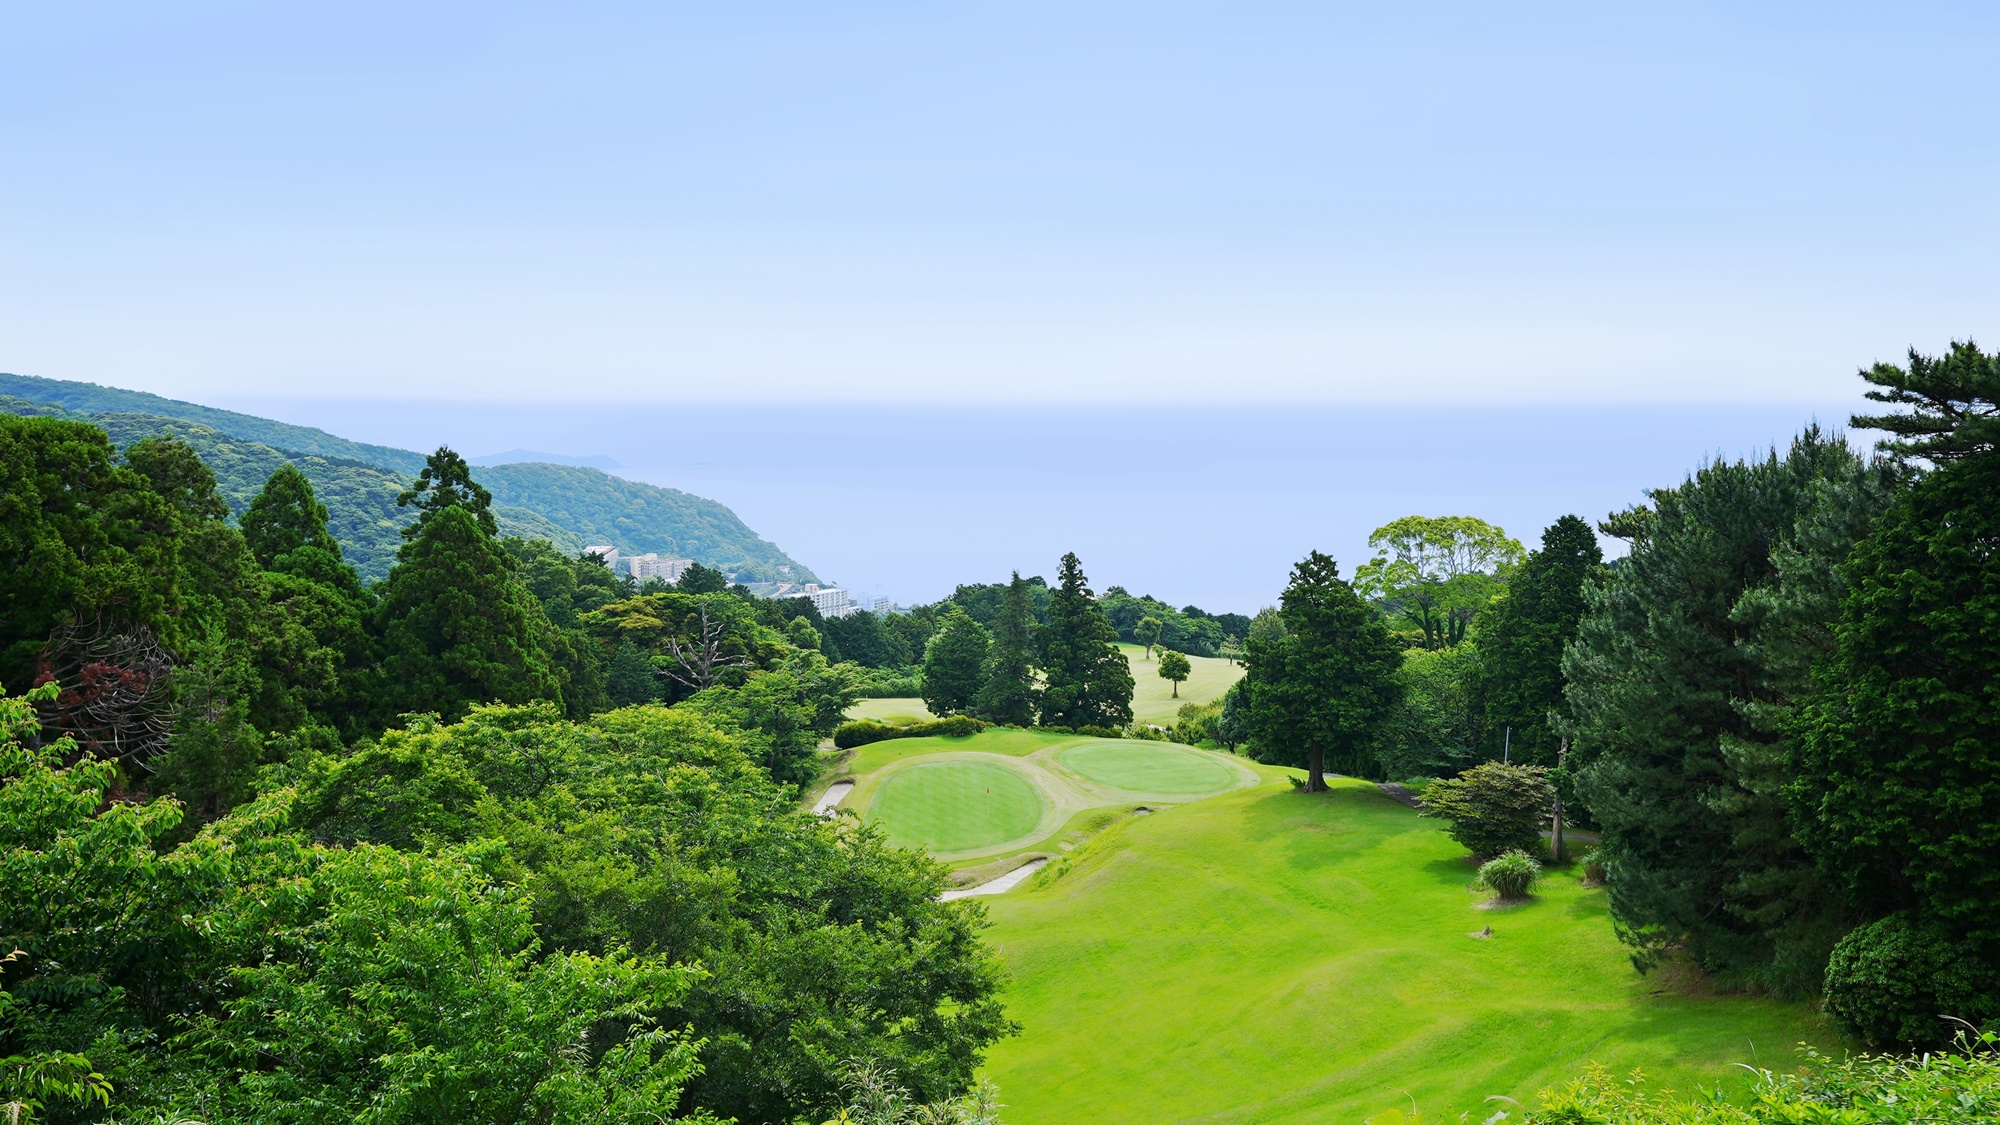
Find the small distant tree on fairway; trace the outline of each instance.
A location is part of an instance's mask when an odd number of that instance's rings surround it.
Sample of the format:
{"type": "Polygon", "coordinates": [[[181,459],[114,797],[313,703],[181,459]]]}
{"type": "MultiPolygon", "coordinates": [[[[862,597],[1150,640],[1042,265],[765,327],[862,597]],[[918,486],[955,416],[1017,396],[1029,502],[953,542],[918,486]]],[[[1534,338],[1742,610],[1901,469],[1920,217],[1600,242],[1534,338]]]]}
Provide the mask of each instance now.
{"type": "Polygon", "coordinates": [[[1042,634],[1046,685],[1043,695],[1042,724],[1075,728],[1087,726],[1124,727],[1132,721],[1131,700],[1135,683],[1127,660],[1116,647],[1117,632],[1089,588],[1076,554],[1065,554],[1059,570],[1059,588],[1052,594],[1048,611],[1049,621],[1042,634]]]}
{"type": "Polygon", "coordinates": [[[1191,671],[1191,663],[1185,655],[1175,651],[1168,650],[1162,652],[1159,662],[1158,676],[1173,682],[1173,697],[1178,698],[1178,684],[1187,679],[1191,671]]]}
{"type": "Polygon", "coordinates": [[[1458,778],[1435,782],[1425,789],[1419,815],[1450,820],[1449,834],[1481,861],[1516,851],[1534,856],[1543,854],[1540,836],[1542,823],[1552,810],[1555,793],[1544,767],[1487,762],[1462,773],[1458,778]]]}
{"type": "Polygon", "coordinates": [[[927,646],[922,667],[922,695],[932,714],[942,717],[971,710],[980,689],[990,643],[986,631],[955,605],[947,608],[938,630],[927,646]]]}
{"type": "Polygon", "coordinates": [[[1159,618],[1150,615],[1141,618],[1133,627],[1134,636],[1145,648],[1147,659],[1151,659],[1153,646],[1158,643],[1164,624],[1159,618]]]}
{"type": "Polygon", "coordinates": [[[1307,768],[1307,792],[1326,791],[1324,775],[1329,758],[1337,771],[1359,774],[1370,767],[1377,732],[1400,701],[1395,674],[1403,656],[1378,616],[1339,575],[1337,562],[1316,550],[1295,567],[1274,619],[1254,627],[1246,656],[1245,691],[1249,704],[1254,756],[1261,761],[1307,768]]]}
{"type": "Polygon", "coordinates": [[[977,716],[995,724],[1026,727],[1033,724],[1039,703],[1039,692],[1035,675],[1032,596],[1027,582],[1015,571],[991,627],[992,641],[974,709],[977,716]]]}

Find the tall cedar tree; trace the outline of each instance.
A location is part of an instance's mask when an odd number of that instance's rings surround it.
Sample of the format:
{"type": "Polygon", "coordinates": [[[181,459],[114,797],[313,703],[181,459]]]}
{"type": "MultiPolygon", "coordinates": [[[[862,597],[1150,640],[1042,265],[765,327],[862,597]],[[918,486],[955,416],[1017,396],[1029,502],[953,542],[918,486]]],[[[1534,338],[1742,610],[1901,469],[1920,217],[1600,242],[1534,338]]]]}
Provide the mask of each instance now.
{"type": "Polygon", "coordinates": [[[399,552],[399,562],[382,585],[376,616],[382,649],[380,701],[388,716],[412,712],[436,712],[450,720],[463,716],[473,704],[497,701],[515,703],[562,698],[547,647],[554,633],[539,604],[515,578],[509,559],[467,506],[447,506],[428,513],[417,536],[399,552]]]}
{"type": "Polygon", "coordinates": [[[288,463],[274,471],[240,518],[239,526],[249,547],[262,566],[270,569],[276,559],[302,547],[313,546],[337,555],[341,548],[328,530],[328,510],[318,501],[310,482],[300,470],[288,463]]]}
{"type": "Polygon", "coordinates": [[[1602,566],[1602,553],[1593,529],[1579,517],[1567,514],[1543,532],[1542,543],[1511,576],[1505,595],[1485,610],[1478,640],[1480,659],[1477,690],[1487,757],[1499,759],[1512,729],[1510,761],[1554,767],[1560,738],[1548,724],[1549,711],[1563,708],[1562,654],[1566,645],[1574,638],[1585,607],[1584,584],[1602,566]]]}
{"type": "Polygon", "coordinates": [[[1039,704],[1035,667],[1033,607],[1029,587],[1016,570],[1008,584],[1004,598],[991,624],[992,643],[974,710],[979,717],[996,724],[1025,727],[1033,724],[1039,704]]]}
{"type": "Polygon", "coordinates": [[[141,475],[118,463],[105,431],[91,424],[47,418],[0,415],[0,684],[27,687],[36,659],[55,627],[70,619],[104,612],[130,624],[149,626],[171,644],[175,637],[179,565],[174,513],[141,475]]]}
{"type": "Polygon", "coordinates": [[[497,524],[490,510],[491,493],[472,479],[469,465],[448,446],[440,446],[427,460],[418,480],[397,497],[398,507],[415,505],[420,511],[417,522],[402,529],[405,539],[415,539],[425,524],[439,512],[452,508],[464,508],[471,514],[484,534],[490,538],[497,536],[497,524]]]}
{"type": "Polygon", "coordinates": [[[1059,588],[1053,592],[1049,607],[1049,621],[1041,635],[1046,683],[1042,699],[1042,723],[1046,726],[1123,728],[1132,721],[1131,701],[1135,685],[1128,661],[1116,647],[1117,633],[1088,586],[1076,554],[1064,554],[1059,569],[1059,588]]]}
{"type": "Polygon", "coordinates": [[[1795,994],[1812,990],[1846,910],[1829,892],[1789,831],[1784,796],[1786,746],[1763,715],[1790,702],[1805,686],[1787,683],[1750,606],[1780,583],[1777,561],[1788,539],[1817,520],[1816,505],[1866,471],[1844,443],[1814,428],[1797,438],[1784,458],[1706,465],[1679,487],[1655,490],[1646,517],[1623,522],[1641,533],[1627,559],[1588,591],[1589,608],[1564,661],[1573,745],[1570,761],[1577,793],[1605,833],[1599,853],[1610,873],[1613,920],[1641,966],[1654,965],[1677,946],[1726,982],[1795,994]]]}
{"type": "MultiPolygon", "coordinates": [[[[2000,545],[2000,451],[1953,460],[1913,485],[1854,552],[1845,571],[1850,585],[1836,630],[1836,652],[1815,670],[1816,696],[1794,714],[1797,777],[1792,790],[1797,831],[1825,871],[1874,918],[1906,913],[1920,930],[1940,932],[1959,958],[2000,966],[2000,545]]],[[[1978,1021],[2000,1016],[2000,997],[1987,993],[1942,998],[1919,1014],[1920,1025],[1941,1039],[1947,1034],[1934,1019],[1939,1011],[1978,1021]]]]}
{"type": "Polygon", "coordinates": [[[1380,618],[1339,575],[1337,562],[1316,550],[1295,566],[1281,601],[1279,616],[1283,628],[1255,629],[1246,653],[1245,693],[1249,702],[1254,754],[1259,761],[1307,768],[1309,792],[1324,792],[1326,768],[1351,775],[1371,772],[1378,732],[1400,703],[1396,673],[1403,655],[1380,618]]]}
{"type": "Polygon", "coordinates": [[[936,632],[927,646],[922,667],[922,697],[932,713],[941,717],[971,710],[982,683],[982,677],[989,650],[989,639],[985,630],[955,606],[948,606],[936,632]]]}

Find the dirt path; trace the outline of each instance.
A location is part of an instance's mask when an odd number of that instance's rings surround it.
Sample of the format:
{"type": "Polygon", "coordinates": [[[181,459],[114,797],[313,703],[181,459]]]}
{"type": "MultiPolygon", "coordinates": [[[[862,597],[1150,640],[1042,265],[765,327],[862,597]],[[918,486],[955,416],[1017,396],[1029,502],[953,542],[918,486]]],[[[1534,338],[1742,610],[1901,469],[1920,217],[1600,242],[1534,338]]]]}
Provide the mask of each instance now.
{"type": "Polygon", "coordinates": [[[949,901],[963,897],[1001,894],[1020,884],[1049,862],[1047,858],[1037,858],[1007,873],[985,883],[973,887],[948,890],[939,896],[941,901],[949,901]]]}
{"type": "Polygon", "coordinates": [[[1388,796],[1413,808],[1419,808],[1423,806],[1421,800],[1405,786],[1394,782],[1377,782],[1378,787],[1388,796]]]}

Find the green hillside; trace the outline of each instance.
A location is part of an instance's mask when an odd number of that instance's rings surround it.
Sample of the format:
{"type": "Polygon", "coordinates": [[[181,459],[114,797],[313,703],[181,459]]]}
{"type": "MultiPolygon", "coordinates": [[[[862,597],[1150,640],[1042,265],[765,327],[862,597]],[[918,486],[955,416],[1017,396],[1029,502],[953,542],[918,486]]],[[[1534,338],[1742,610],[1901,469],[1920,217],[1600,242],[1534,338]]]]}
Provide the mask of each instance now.
{"type": "Polygon", "coordinates": [[[43,404],[52,404],[84,416],[112,413],[157,416],[205,425],[228,437],[261,443],[276,449],[358,462],[413,476],[423,467],[423,454],[396,448],[350,441],[316,429],[171,399],[156,395],[88,383],[0,373],[0,395],[43,404]]]}
{"type": "MultiPolygon", "coordinates": [[[[340,439],[325,432],[145,394],[88,384],[0,374],[0,412],[89,420],[103,427],[120,448],[151,435],[171,433],[190,443],[217,475],[222,495],[239,515],[276,467],[289,461],[306,474],[328,509],[330,528],[365,581],[386,577],[412,512],[396,507],[396,497],[423,466],[423,454],[340,439]]],[[[813,573],[751,530],[727,506],[692,494],[615,477],[593,468],[535,463],[515,463],[478,469],[475,477],[494,494],[494,513],[503,534],[548,541],[567,554],[591,544],[609,543],[628,553],[656,552],[689,557],[749,580],[775,580],[786,566],[795,580],[815,580],[813,573]]]]}

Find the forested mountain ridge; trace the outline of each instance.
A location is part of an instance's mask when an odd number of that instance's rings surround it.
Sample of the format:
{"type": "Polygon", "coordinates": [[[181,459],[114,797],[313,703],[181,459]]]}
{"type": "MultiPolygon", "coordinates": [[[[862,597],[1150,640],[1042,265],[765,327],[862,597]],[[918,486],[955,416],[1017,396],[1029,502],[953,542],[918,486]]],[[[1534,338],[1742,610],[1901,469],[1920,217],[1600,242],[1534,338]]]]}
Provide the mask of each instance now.
{"type": "Polygon", "coordinates": [[[62,407],[81,416],[111,413],[151,415],[205,425],[228,437],[261,443],[275,449],[354,461],[413,476],[424,466],[424,454],[344,439],[319,430],[140,392],[82,382],[0,373],[0,395],[62,407]]]}
{"type": "MultiPolygon", "coordinates": [[[[220,493],[238,516],[275,469],[288,461],[305,474],[329,510],[329,528],[364,581],[386,577],[413,513],[396,505],[396,498],[424,464],[423,454],[343,439],[319,430],[116,388],[0,373],[0,413],[61,416],[102,426],[120,448],[146,437],[170,433],[188,442],[217,476],[220,493]]],[[[567,554],[590,544],[609,543],[628,553],[654,552],[688,557],[746,580],[775,580],[787,566],[791,580],[814,581],[814,573],[759,536],[725,505],[692,494],[615,477],[593,468],[537,463],[513,463],[480,468],[478,478],[493,494],[493,512],[503,534],[547,541],[567,554]]]]}

